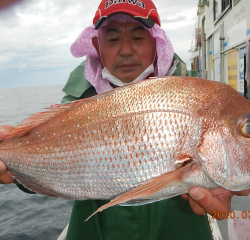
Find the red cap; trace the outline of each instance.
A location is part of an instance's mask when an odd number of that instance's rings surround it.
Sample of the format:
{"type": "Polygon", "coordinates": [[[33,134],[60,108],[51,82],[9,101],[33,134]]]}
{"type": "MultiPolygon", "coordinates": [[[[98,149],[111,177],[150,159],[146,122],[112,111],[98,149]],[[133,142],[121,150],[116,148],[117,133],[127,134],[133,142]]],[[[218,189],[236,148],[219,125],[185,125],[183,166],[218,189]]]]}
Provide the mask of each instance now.
{"type": "Polygon", "coordinates": [[[153,27],[156,22],[160,27],[160,19],[156,8],[154,4],[151,0],[102,0],[96,12],[95,16],[93,20],[93,24],[95,24],[95,29],[98,29],[103,22],[111,15],[117,13],[125,13],[132,16],[133,17],[145,26],[149,28],[153,27]]]}

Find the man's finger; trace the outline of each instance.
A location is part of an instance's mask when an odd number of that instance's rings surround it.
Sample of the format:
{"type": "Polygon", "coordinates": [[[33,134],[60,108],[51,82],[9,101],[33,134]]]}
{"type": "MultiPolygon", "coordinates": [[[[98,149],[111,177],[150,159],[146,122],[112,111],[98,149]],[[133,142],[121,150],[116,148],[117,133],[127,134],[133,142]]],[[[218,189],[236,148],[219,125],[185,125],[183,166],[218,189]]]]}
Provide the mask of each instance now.
{"type": "Polygon", "coordinates": [[[4,173],[0,175],[0,183],[3,184],[9,184],[14,182],[14,180],[11,173],[9,171],[5,171],[4,173]]]}
{"type": "Polygon", "coordinates": [[[189,202],[190,206],[194,213],[198,215],[202,215],[206,214],[206,213],[202,207],[191,197],[189,197],[189,202]]]}
{"type": "Polygon", "coordinates": [[[188,201],[189,199],[189,195],[187,194],[181,194],[180,196],[184,199],[182,200],[188,201]]]}
{"type": "Polygon", "coordinates": [[[7,125],[3,124],[5,125],[0,125],[0,141],[2,141],[7,134],[16,127],[9,125],[7,125]]]}
{"type": "Polygon", "coordinates": [[[6,170],[6,166],[0,159],[0,174],[4,173],[6,170]]]}
{"type": "Polygon", "coordinates": [[[247,190],[235,192],[233,192],[234,195],[241,196],[248,196],[250,193],[250,189],[247,189],[247,190]]]}
{"type": "Polygon", "coordinates": [[[223,192],[223,196],[216,196],[212,194],[209,190],[202,188],[198,187],[194,187],[190,189],[189,194],[198,205],[206,212],[211,215],[213,215],[214,211],[228,211],[230,208],[230,203],[232,195],[229,191],[225,192],[223,192]]]}

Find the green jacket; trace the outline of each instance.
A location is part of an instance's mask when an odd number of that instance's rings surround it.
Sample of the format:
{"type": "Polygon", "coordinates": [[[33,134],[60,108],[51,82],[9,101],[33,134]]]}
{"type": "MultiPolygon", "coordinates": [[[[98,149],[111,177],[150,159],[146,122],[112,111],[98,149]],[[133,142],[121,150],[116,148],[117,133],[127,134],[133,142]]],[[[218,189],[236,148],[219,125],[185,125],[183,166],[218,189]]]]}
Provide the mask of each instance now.
{"type": "MultiPolygon", "coordinates": [[[[173,198],[141,206],[133,207],[127,207],[115,206],[96,214],[86,222],[84,222],[86,218],[92,214],[97,208],[108,202],[103,200],[95,200],[75,201],[72,212],[66,240],[185,240],[210,240],[212,237],[207,218],[206,216],[199,216],[193,213],[188,203],[179,196],[173,198]]],[[[85,79],[84,74],[85,62],[84,62],[71,72],[69,79],[63,90],[66,94],[61,103],[63,103],[81,98],[86,98],[97,94],[95,88],[85,79]]],[[[194,71],[187,71],[186,66],[176,54],[174,58],[180,61],[173,75],[179,76],[181,75],[198,77],[198,73],[194,71]]]]}

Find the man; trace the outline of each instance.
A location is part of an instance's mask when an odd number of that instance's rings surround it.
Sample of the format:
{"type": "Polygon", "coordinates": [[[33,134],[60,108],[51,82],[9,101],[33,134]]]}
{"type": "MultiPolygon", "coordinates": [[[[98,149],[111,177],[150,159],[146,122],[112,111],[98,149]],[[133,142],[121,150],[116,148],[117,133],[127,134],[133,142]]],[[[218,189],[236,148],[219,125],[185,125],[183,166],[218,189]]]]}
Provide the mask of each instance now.
{"type": "MultiPolygon", "coordinates": [[[[81,98],[85,98],[111,90],[117,86],[121,86],[153,76],[172,75],[198,76],[196,72],[186,70],[186,66],[174,52],[172,45],[165,33],[160,27],[160,22],[157,11],[151,0],[134,1],[130,0],[102,0],[94,18],[93,25],[83,31],[71,47],[72,54],[77,57],[86,56],[86,60],[71,73],[68,81],[63,90],[66,94],[62,101],[63,103],[81,98]]],[[[95,215],[85,223],[84,220],[107,201],[95,200],[75,201],[66,240],[110,239],[114,240],[119,239],[147,239],[151,240],[160,239],[212,239],[207,219],[203,214],[215,211],[227,211],[230,207],[230,200],[234,193],[223,189],[219,189],[212,191],[200,188],[192,188],[188,194],[181,196],[190,202],[184,202],[180,196],[143,206],[120,207],[122,206],[113,207],[95,215]]],[[[0,161],[0,183],[13,183],[13,178],[6,170],[4,164],[0,161]]],[[[0,141],[12,127],[4,125],[0,131],[0,141]]],[[[248,194],[249,190],[237,193],[241,195],[248,194]]]]}

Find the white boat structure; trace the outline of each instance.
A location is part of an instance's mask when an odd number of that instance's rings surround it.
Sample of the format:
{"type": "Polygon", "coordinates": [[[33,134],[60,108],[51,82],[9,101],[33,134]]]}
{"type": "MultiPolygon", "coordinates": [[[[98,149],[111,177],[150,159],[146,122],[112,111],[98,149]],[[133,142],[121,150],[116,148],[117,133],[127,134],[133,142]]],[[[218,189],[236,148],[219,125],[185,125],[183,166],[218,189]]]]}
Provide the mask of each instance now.
{"type": "MultiPolygon", "coordinates": [[[[246,81],[247,65],[247,53],[250,49],[246,47],[250,37],[250,0],[200,0],[198,4],[196,25],[194,31],[194,37],[189,51],[191,55],[191,66],[193,70],[199,71],[201,77],[211,80],[223,82],[230,85],[244,96],[250,99],[250,89],[248,89],[246,81]]],[[[250,72],[248,77],[250,79],[250,72]]]]}
{"type": "Polygon", "coordinates": [[[64,229],[60,235],[57,239],[58,240],[66,240],[66,237],[68,229],[69,224],[67,224],[67,225],[64,229]]]}

